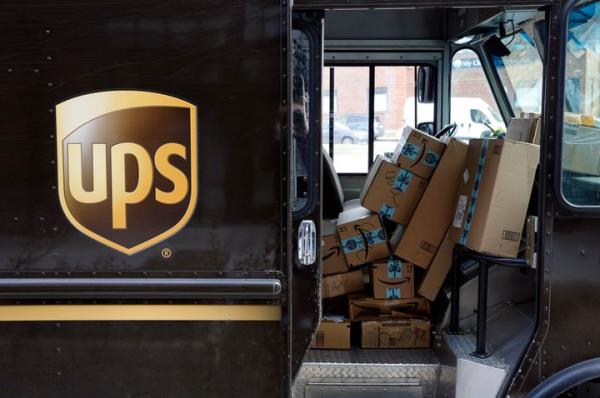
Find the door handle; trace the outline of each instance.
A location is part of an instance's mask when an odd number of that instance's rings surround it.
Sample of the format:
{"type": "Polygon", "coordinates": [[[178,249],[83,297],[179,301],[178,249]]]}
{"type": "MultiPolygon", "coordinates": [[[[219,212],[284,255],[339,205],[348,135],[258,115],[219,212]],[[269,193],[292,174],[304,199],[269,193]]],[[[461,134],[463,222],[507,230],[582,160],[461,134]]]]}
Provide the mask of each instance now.
{"type": "Polygon", "coordinates": [[[317,250],[317,240],[316,227],[314,221],[310,220],[304,220],[299,224],[298,235],[298,260],[301,265],[311,265],[315,263],[317,250]]]}

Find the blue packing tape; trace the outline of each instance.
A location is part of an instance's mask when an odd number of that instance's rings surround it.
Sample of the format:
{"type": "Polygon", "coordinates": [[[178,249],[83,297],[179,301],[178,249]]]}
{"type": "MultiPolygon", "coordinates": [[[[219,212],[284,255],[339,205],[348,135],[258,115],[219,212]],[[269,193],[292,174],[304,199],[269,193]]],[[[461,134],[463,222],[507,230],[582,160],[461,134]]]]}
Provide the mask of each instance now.
{"type": "Polygon", "coordinates": [[[400,288],[386,288],[386,298],[389,299],[400,299],[401,297],[401,295],[400,288]]]}
{"type": "Polygon", "coordinates": [[[350,253],[365,250],[366,245],[373,247],[372,246],[386,242],[384,230],[380,228],[372,231],[364,231],[364,234],[360,234],[343,240],[342,243],[342,248],[345,253],[350,253]]]}
{"type": "Polygon", "coordinates": [[[488,140],[483,140],[480,152],[480,156],[479,158],[470,199],[467,210],[465,223],[459,244],[466,245],[468,241],[468,237],[472,224],[473,217],[477,206],[480,185],[483,173],[484,166],[488,150],[488,140]]]}
{"type": "Polygon", "coordinates": [[[428,150],[424,158],[424,163],[428,166],[432,168],[436,168],[438,164],[440,159],[440,154],[437,153],[431,150],[428,150]]]}
{"type": "Polygon", "coordinates": [[[414,175],[413,173],[405,169],[401,168],[393,182],[393,188],[394,188],[401,192],[405,192],[408,188],[411,182],[414,175]]]}
{"type": "Polygon", "coordinates": [[[384,203],[381,207],[379,211],[379,215],[384,219],[391,220],[395,212],[395,208],[384,203]]]}
{"type": "Polygon", "coordinates": [[[412,160],[416,160],[419,154],[420,154],[421,148],[419,145],[412,144],[407,142],[403,147],[401,154],[403,156],[408,158],[412,160]]]}
{"type": "Polygon", "coordinates": [[[393,257],[389,257],[387,263],[387,271],[388,279],[397,279],[402,278],[403,274],[403,264],[401,260],[393,257]]]}

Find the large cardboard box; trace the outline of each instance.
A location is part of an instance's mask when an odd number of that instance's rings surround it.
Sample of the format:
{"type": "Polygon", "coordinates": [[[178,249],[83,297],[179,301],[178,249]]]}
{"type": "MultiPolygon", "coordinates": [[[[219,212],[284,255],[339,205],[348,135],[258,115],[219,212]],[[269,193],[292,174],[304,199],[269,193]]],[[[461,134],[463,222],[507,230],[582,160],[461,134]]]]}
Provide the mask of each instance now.
{"type": "Polygon", "coordinates": [[[386,234],[378,214],[375,214],[362,207],[354,207],[341,213],[338,219],[337,229],[341,242],[343,251],[349,266],[354,267],[380,259],[385,258],[390,255],[386,234]]]}
{"type": "Polygon", "coordinates": [[[401,168],[405,169],[418,176],[426,180],[429,179],[434,169],[436,168],[445,148],[445,144],[434,137],[426,133],[411,127],[405,127],[392,156],[392,162],[401,168]]]}
{"type": "Polygon", "coordinates": [[[539,159],[539,149],[537,145],[507,140],[498,140],[475,139],[470,141],[465,168],[459,187],[455,215],[450,230],[450,236],[453,242],[462,244],[475,251],[496,256],[513,257],[517,256],[536,170],[539,159]]]}
{"type": "Polygon", "coordinates": [[[450,239],[448,235],[446,235],[439,248],[430,266],[427,270],[418,288],[418,294],[434,302],[446,278],[452,267],[452,261],[454,245],[455,245],[450,239]]]}
{"type": "Polygon", "coordinates": [[[337,220],[324,220],[322,223],[322,239],[323,243],[322,248],[322,271],[323,275],[328,275],[346,272],[348,271],[348,267],[345,256],[343,254],[339,237],[337,233],[337,220]]]}
{"type": "Polygon", "coordinates": [[[377,212],[382,218],[390,220],[396,223],[406,225],[410,219],[427,185],[427,181],[407,170],[396,166],[383,156],[378,155],[370,170],[360,196],[360,201],[362,206],[374,212],[377,212]]]}
{"type": "Polygon", "coordinates": [[[352,321],[363,320],[369,320],[385,318],[398,318],[429,317],[431,314],[430,302],[426,299],[418,297],[402,299],[377,299],[360,294],[353,294],[349,296],[349,316],[352,321]]]}
{"type": "Polygon", "coordinates": [[[428,348],[430,345],[430,321],[427,319],[415,319],[367,321],[361,322],[361,329],[362,333],[361,340],[361,348],[428,348]]]}
{"type": "Polygon", "coordinates": [[[362,270],[360,269],[354,271],[338,274],[323,277],[322,284],[322,298],[330,298],[339,296],[354,292],[360,291],[364,289],[364,282],[362,270]]]}
{"type": "Polygon", "coordinates": [[[424,269],[428,268],[444,237],[454,214],[456,203],[456,195],[460,180],[463,175],[468,148],[467,144],[455,139],[451,139],[448,144],[439,164],[432,176],[423,196],[416,209],[414,214],[395,248],[392,245],[394,254],[424,269]]]}
{"type": "Polygon", "coordinates": [[[351,342],[350,337],[350,322],[342,317],[323,317],[310,346],[311,348],[328,349],[350,349],[351,342]]]}
{"type": "Polygon", "coordinates": [[[373,288],[373,297],[377,299],[391,299],[410,298],[414,297],[414,276],[413,265],[391,255],[386,261],[377,261],[372,264],[371,269],[371,281],[373,288]]]}

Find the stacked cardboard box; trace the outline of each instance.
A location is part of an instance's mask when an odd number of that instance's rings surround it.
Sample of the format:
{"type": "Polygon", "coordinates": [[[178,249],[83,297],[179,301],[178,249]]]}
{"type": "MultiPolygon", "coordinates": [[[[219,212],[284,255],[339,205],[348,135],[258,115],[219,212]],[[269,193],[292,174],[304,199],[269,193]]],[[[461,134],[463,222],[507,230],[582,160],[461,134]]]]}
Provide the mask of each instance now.
{"type": "Polygon", "coordinates": [[[323,299],[331,300],[347,299],[347,309],[343,315],[325,319],[313,344],[314,348],[349,348],[350,323],[360,323],[362,348],[411,348],[428,347],[430,343],[430,302],[435,300],[451,268],[453,248],[458,243],[487,254],[513,257],[517,254],[539,154],[538,146],[526,143],[539,140],[539,118],[530,117],[527,121],[518,120],[511,122],[510,134],[525,142],[506,140],[473,140],[468,144],[453,138],[444,143],[427,134],[411,128],[405,129],[392,158],[378,156],[371,168],[360,197],[360,204],[347,205],[336,221],[323,222],[323,299]],[[334,334],[338,339],[327,339],[334,334]]]}
{"type": "Polygon", "coordinates": [[[350,322],[342,316],[325,316],[321,321],[320,325],[311,344],[311,348],[343,349],[350,349],[351,340],[350,339],[350,322]]]}

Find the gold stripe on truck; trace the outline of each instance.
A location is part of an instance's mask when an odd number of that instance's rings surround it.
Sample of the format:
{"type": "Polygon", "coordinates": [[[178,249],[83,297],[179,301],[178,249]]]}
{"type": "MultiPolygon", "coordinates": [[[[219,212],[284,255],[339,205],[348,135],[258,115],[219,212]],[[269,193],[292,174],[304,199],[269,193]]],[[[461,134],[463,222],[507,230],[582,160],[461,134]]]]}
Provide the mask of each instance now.
{"type": "Polygon", "coordinates": [[[199,305],[195,304],[167,305],[143,305],[139,304],[127,305],[115,304],[99,305],[0,305],[0,322],[41,321],[281,321],[281,308],[277,305],[199,305]]]}

